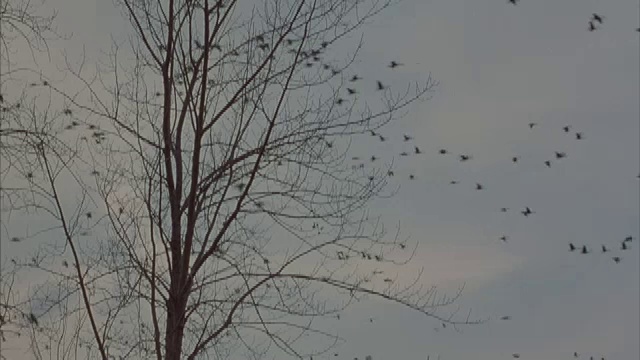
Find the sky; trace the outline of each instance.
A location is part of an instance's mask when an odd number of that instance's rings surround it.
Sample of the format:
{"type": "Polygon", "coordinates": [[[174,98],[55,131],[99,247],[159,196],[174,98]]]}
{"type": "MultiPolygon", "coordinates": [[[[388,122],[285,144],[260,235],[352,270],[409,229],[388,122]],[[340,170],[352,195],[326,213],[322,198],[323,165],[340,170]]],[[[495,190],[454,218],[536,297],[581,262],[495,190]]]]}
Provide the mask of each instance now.
{"type": "MultiPolygon", "coordinates": [[[[384,133],[393,138],[409,132],[424,154],[398,164],[395,183],[401,187],[396,197],[373,202],[370,209],[391,224],[400,221],[402,233],[419,245],[414,262],[397,276],[409,278],[421,267],[425,269],[424,283],[452,290],[465,284],[459,310],[492,320],[480,325],[460,327],[458,331],[396,305],[375,301],[357,305],[334,324],[339,334],[348,341],[335,350],[339,359],[363,358],[420,360],[425,358],[490,360],[511,358],[512,353],[521,353],[521,359],[571,359],[576,351],[581,358],[640,359],[640,270],[638,237],[640,233],[640,160],[640,34],[634,30],[640,25],[638,0],[520,1],[516,7],[502,0],[403,0],[363,27],[364,43],[356,68],[365,80],[380,75],[379,69],[394,60],[405,65],[393,70],[393,84],[430,75],[440,83],[430,100],[411,107],[405,117],[384,133]],[[617,256],[621,240],[630,235],[635,238],[619,264],[597,250],[605,243],[617,256]],[[589,33],[588,22],[594,11],[605,17],[601,29],[589,33]],[[585,244],[595,252],[585,255],[568,252],[568,243],[585,244]],[[473,159],[463,164],[454,156],[467,152],[473,159]],[[526,218],[518,212],[528,206],[536,213],[526,218]],[[566,152],[566,158],[555,161],[554,151],[566,152]],[[453,154],[439,155],[438,149],[446,148],[453,154]],[[583,133],[583,140],[575,140],[575,131],[583,133]],[[475,183],[483,183],[483,191],[475,191],[475,183]],[[550,169],[544,165],[545,159],[554,161],[550,169]],[[570,133],[563,132],[564,125],[571,125],[570,133]],[[506,321],[497,320],[506,314],[512,317],[506,321]],[[409,173],[416,175],[413,181],[406,180],[409,173]]],[[[53,51],[80,51],[79,43],[94,51],[109,45],[111,35],[119,37],[125,23],[107,1],[51,0],[46,5],[59,10],[58,29],[73,34],[72,41],[58,42],[53,51]]],[[[362,152],[406,150],[400,141],[382,148],[366,144],[362,152]]],[[[4,238],[3,251],[10,251],[4,238]]]]}

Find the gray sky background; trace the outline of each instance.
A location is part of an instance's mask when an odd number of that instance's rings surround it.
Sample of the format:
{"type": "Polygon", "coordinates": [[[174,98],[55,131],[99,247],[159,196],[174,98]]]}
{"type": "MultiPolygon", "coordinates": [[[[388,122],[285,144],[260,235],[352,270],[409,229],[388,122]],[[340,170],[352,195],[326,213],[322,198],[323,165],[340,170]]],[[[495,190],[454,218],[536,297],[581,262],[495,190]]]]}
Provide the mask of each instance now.
{"type": "MultiPolygon", "coordinates": [[[[391,137],[411,132],[424,154],[408,163],[400,163],[396,175],[401,186],[398,196],[373,203],[372,210],[392,225],[400,219],[402,232],[420,245],[414,262],[399,277],[409,277],[422,266],[425,270],[425,283],[451,289],[467,283],[460,305],[462,313],[470,308],[478,318],[512,316],[512,321],[495,321],[457,331],[398,306],[375,302],[356,306],[334,324],[348,343],[336,350],[341,360],[373,354],[374,359],[422,359],[439,354],[442,359],[506,360],[516,351],[525,359],[571,359],[575,350],[584,358],[640,359],[639,207],[640,137],[639,81],[640,7],[637,0],[598,1],[594,0],[523,0],[515,7],[502,0],[404,0],[365,28],[364,47],[354,68],[365,79],[373,79],[391,59],[407,64],[381,80],[402,83],[430,73],[440,84],[431,100],[412,107],[408,115],[385,133],[391,137]],[[631,250],[623,253],[620,265],[598,251],[584,256],[568,252],[568,243],[585,244],[597,251],[602,243],[616,250],[625,236],[634,235],[631,250]],[[588,21],[593,11],[606,16],[600,30],[587,32],[588,21]],[[581,142],[562,131],[563,125],[585,134],[581,142]],[[465,152],[474,155],[472,160],[462,165],[454,156],[465,152]],[[517,212],[529,205],[537,213],[527,218],[517,212]],[[568,157],[556,163],[553,151],[565,151],[568,157]],[[454,155],[439,156],[439,148],[448,148],[454,155]],[[551,170],[543,166],[546,159],[555,160],[551,170]],[[485,185],[484,191],[474,191],[476,181],[485,185]],[[501,206],[511,208],[508,214],[499,213],[501,206]],[[536,122],[540,125],[530,131],[528,122],[536,122]],[[510,162],[513,155],[521,158],[517,165],[510,162]],[[505,245],[499,239],[503,234],[510,237],[505,245]],[[415,181],[405,180],[409,173],[415,174],[415,181]],[[447,184],[453,179],[461,181],[456,185],[447,184]]],[[[46,5],[59,10],[58,29],[75,34],[65,47],[72,53],[83,42],[91,52],[109,45],[111,33],[121,36],[125,22],[107,1],[51,0],[46,5]]],[[[382,149],[371,147],[366,151],[403,151],[401,141],[382,149]]],[[[3,258],[12,251],[3,239],[3,258]]],[[[57,42],[53,52],[62,51],[62,42],[57,42]]]]}

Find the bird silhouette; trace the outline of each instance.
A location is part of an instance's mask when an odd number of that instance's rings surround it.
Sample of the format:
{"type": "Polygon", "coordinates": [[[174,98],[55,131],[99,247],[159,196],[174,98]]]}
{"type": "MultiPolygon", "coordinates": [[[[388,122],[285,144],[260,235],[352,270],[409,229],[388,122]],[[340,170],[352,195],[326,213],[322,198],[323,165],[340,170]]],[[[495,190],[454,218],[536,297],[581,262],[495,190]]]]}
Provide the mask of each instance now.
{"type": "Polygon", "coordinates": [[[616,263],[619,263],[621,260],[621,258],[617,256],[616,256],[612,258],[616,263]]]}
{"type": "Polygon", "coordinates": [[[584,254],[590,253],[589,252],[587,248],[586,245],[583,245],[581,253],[584,254]]]}
{"type": "Polygon", "coordinates": [[[505,212],[507,212],[508,208],[504,207],[499,210],[504,213],[505,212]]]}
{"type": "Polygon", "coordinates": [[[405,142],[409,141],[413,139],[411,136],[404,134],[403,137],[405,142]]]}
{"type": "Polygon", "coordinates": [[[399,66],[400,66],[404,65],[395,61],[391,61],[389,65],[390,68],[395,68],[399,66]]]}
{"type": "MultiPolygon", "coordinates": [[[[441,154],[446,154],[449,152],[445,149],[440,149],[439,152],[441,154]]],[[[640,175],[639,176],[640,178],[640,175]]]]}
{"type": "Polygon", "coordinates": [[[409,177],[410,180],[414,180],[415,178],[416,177],[412,174],[410,174],[409,177]]]}
{"type": "Polygon", "coordinates": [[[355,89],[347,88],[348,95],[349,94],[351,95],[356,94],[356,90],[355,89]]]}
{"type": "Polygon", "coordinates": [[[415,154],[420,154],[422,153],[420,149],[418,148],[420,147],[415,146],[414,149],[415,154]]]}
{"type": "Polygon", "coordinates": [[[566,157],[566,153],[562,152],[555,152],[555,155],[557,159],[565,158],[566,157]]]}
{"type": "Polygon", "coordinates": [[[537,125],[537,123],[532,122],[528,124],[529,128],[531,129],[537,125]]]}
{"type": "Polygon", "coordinates": [[[592,20],[595,21],[596,21],[601,24],[603,23],[603,17],[597,14],[598,13],[593,13],[592,16],[592,20]]]}
{"type": "Polygon", "coordinates": [[[591,22],[590,20],[589,25],[589,31],[592,32],[596,30],[597,29],[592,20],[591,22]]]}
{"type": "Polygon", "coordinates": [[[401,151],[400,156],[408,156],[408,153],[406,152],[402,152],[401,151]]]}
{"type": "Polygon", "coordinates": [[[518,159],[518,157],[513,157],[512,160],[513,163],[517,163],[518,159]]]}
{"type": "Polygon", "coordinates": [[[377,90],[384,90],[386,88],[382,83],[381,81],[377,81],[377,90]]]}
{"type": "Polygon", "coordinates": [[[508,3],[515,5],[517,5],[517,2],[520,0],[508,0],[508,3]]]}
{"type": "Polygon", "coordinates": [[[571,252],[575,251],[576,249],[575,245],[573,243],[569,243],[569,248],[571,252]]]}
{"type": "Polygon", "coordinates": [[[628,236],[622,241],[625,242],[632,242],[633,238],[632,236],[628,236]]]}
{"type": "Polygon", "coordinates": [[[471,158],[470,157],[469,155],[464,155],[464,154],[459,156],[460,161],[463,162],[467,161],[471,158]]]}
{"type": "Polygon", "coordinates": [[[569,125],[563,127],[564,132],[568,133],[570,130],[571,126],[569,125]]]}
{"type": "Polygon", "coordinates": [[[547,161],[544,162],[546,166],[550,168],[551,166],[551,162],[547,160],[547,161]]]}
{"type": "Polygon", "coordinates": [[[622,242],[621,246],[621,250],[627,250],[628,248],[626,244],[626,242],[622,242]]]}
{"type": "Polygon", "coordinates": [[[579,355],[577,352],[574,352],[574,356],[576,359],[579,355]]]}
{"type": "Polygon", "coordinates": [[[476,183],[476,190],[482,190],[483,188],[483,186],[481,185],[482,184],[476,183]]]}
{"type": "Polygon", "coordinates": [[[575,134],[575,136],[577,140],[581,140],[583,138],[582,133],[578,132],[575,134]]]}
{"type": "Polygon", "coordinates": [[[501,320],[510,320],[511,318],[511,316],[507,316],[509,315],[505,316],[503,316],[502,315],[501,320]]]}
{"type": "Polygon", "coordinates": [[[382,142],[386,141],[386,138],[384,136],[380,135],[379,136],[379,140],[382,142]]]}
{"type": "Polygon", "coordinates": [[[363,79],[357,75],[355,75],[349,80],[352,82],[359,81],[357,80],[363,79]]]}
{"type": "Polygon", "coordinates": [[[458,183],[459,182],[455,180],[451,180],[450,183],[450,184],[454,185],[458,183]]]}
{"type": "Polygon", "coordinates": [[[501,240],[504,242],[508,242],[506,241],[510,238],[508,236],[504,236],[504,235],[500,237],[500,241],[501,240]]]}
{"type": "MultiPolygon", "coordinates": [[[[513,355],[512,353],[512,357],[517,359],[520,358],[520,354],[516,353],[514,353],[513,355]]],[[[514,1],[512,0],[511,0],[509,1],[514,1]]]]}
{"type": "Polygon", "coordinates": [[[534,213],[533,212],[529,207],[527,207],[522,211],[520,212],[526,217],[534,213]]]}
{"type": "Polygon", "coordinates": [[[336,101],[336,104],[340,105],[344,103],[345,101],[344,99],[340,98],[339,97],[336,101]]]}
{"type": "Polygon", "coordinates": [[[604,253],[609,251],[604,244],[603,246],[602,244],[602,252],[604,253]]]}

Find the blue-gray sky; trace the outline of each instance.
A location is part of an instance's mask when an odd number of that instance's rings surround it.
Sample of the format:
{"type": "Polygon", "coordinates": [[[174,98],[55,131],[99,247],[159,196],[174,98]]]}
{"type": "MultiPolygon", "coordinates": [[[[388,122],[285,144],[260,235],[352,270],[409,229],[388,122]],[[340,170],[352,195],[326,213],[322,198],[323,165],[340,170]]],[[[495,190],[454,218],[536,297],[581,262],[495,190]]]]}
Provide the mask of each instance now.
{"type": "MultiPolygon", "coordinates": [[[[520,353],[523,359],[571,359],[575,350],[585,358],[640,359],[639,214],[640,131],[639,84],[640,6],[636,0],[604,1],[589,0],[543,1],[522,0],[516,7],[503,0],[403,0],[364,28],[364,45],[357,66],[362,77],[371,79],[392,59],[406,64],[392,74],[399,82],[430,74],[440,83],[432,99],[416,106],[387,134],[398,137],[410,131],[425,154],[404,165],[400,163],[396,176],[416,175],[415,181],[402,181],[397,197],[373,203],[373,212],[383,215],[390,225],[400,219],[403,233],[419,244],[418,252],[406,275],[424,266],[426,283],[451,288],[467,283],[459,306],[481,317],[513,316],[510,321],[495,321],[455,331],[398,306],[376,302],[358,305],[335,324],[347,343],[336,350],[341,360],[373,354],[374,359],[423,359],[427,358],[490,360],[510,358],[512,353],[520,353]],[[627,234],[636,238],[619,265],[596,251],[585,256],[568,252],[568,243],[585,244],[597,250],[603,243],[616,250],[627,234]],[[602,28],[592,33],[586,29],[592,12],[606,16],[602,28]],[[472,153],[473,159],[463,165],[454,158],[459,153],[472,153]],[[527,205],[537,212],[526,219],[517,212],[527,205]],[[556,162],[553,151],[566,151],[567,158],[556,162]],[[448,148],[454,155],[439,156],[439,148],[448,148]],[[574,131],[584,132],[584,140],[576,141],[574,131]],[[476,181],[485,185],[484,191],[474,191],[476,181]],[[543,165],[547,158],[555,161],[550,170],[543,165]],[[573,126],[570,135],[561,131],[564,125],[573,126]],[[498,238],[504,234],[510,237],[506,245],[498,238]],[[511,208],[507,214],[500,213],[501,206],[511,208]],[[528,122],[539,123],[533,130],[527,127],[528,122]],[[517,164],[510,162],[513,155],[521,158],[517,164]],[[448,185],[454,179],[461,183],[448,185]]],[[[58,29],[74,34],[67,50],[76,52],[83,42],[93,51],[109,45],[110,33],[120,34],[124,21],[108,2],[69,0],[48,1],[46,6],[59,9],[58,29]]],[[[387,151],[402,151],[399,143],[387,151]]]]}

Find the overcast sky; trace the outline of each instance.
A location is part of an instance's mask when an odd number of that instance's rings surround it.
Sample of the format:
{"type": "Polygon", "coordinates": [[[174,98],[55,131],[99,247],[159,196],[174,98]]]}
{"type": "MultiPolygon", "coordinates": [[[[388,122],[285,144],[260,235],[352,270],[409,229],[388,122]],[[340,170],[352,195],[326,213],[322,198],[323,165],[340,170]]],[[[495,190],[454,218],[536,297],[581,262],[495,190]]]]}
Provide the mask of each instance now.
{"type": "MultiPolygon", "coordinates": [[[[401,184],[397,197],[373,203],[373,212],[383,215],[390,225],[400,220],[403,234],[419,244],[417,256],[405,275],[409,277],[422,266],[425,270],[424,283],[450,289],[466,284],[460,304],[462,312],[471,309],[479,318],[511,316],[509,321],[494,320],[457,331],[398,306],[376,302],[358,305],[334,324],[348,342],[336,350],[342,360],[371,354],[376,359],[430,359],[490,360],[511,358],[511,353],[520,353],[523,359],[571,359],[575,350],[583,358],[640,359],[640,269],[639,265],[640,169],[639,45],[640,7],[637,0],[522,0],[516,7],[503,0],[404,0],[366,26],[358,70],[365,79],[375,78],[391,59],[406,64],[393,72],[394,82],[425,78],[429,73],[440,83],[431,100],[418,104],[387,133],[392,137],[411,132],[424,154],[399,165],[394,184],[401,184]],[[611,257],[619,254],[620,241],[630,234],[634,237],[631,250],[620,254],[622,261],[616,265],[611,257]],[[605,16],[601,29],[589,33],[587,24],[593,11],[605,16]],[[568,243],[585,244],[595,252],[585,255],[568,252],[568,243]],[[454,156],[468,152],[473,158],[463,165],[454,156]],[[526,218],[518,212],[528,205],[536,213],[526,218]],[[615,254],[600,254],[600,244],[606,244],[615,254]],[[556,161],[554,151],[566,152],[567,158],[556,161]],[[443,157],[437,152],[442,147],[454,153],[443,157]],[[575,140],[575,131],[583,132],[583,140],[575,140]],[[475,191],[475,183],[483,183],[483,191],[475,191]],[[545,167],[544,160],[553,160],[552,168],[545,167]],[[406,180],[410,172],[416,176],[414,181],[406,180]],[[504,234],[509,237],[506,244],[499,240],[504,234]],[[568,135],[561,128],[572,125],[568,135]],[[510,208],[506,214],[500,212],[501,207],[510,208]],[[539,125],[529,130],[530,121],[539,125]],[[516,165],[510,159],[519,156],[516,165]]],[[[51,0],[46,5],[59,10],[58,29],[74,35],[66,50],[76,51],[83,42],[92,51],[109,46],[110,35],[121,36],[124,22],[108,1],[51,0]]],[[[383,151],[403,152],[401,141],[383,151]]]]}

